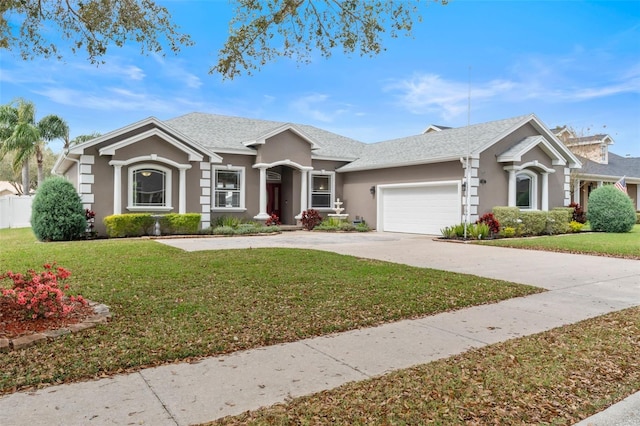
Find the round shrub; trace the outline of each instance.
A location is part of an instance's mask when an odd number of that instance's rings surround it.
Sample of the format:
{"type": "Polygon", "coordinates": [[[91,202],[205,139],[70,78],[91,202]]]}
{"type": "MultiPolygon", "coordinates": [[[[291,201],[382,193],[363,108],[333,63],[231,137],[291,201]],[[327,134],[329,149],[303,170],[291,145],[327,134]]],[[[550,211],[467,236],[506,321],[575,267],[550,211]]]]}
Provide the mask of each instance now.
{"type": "Polygon", "coordinates": [[[45,180],[37,191],[32,204],[31,224],[33,232],[40,241],[67,241],[81,238],[84,234],[87,225],[85,213],[81,200],[71,183],[62,177],[53,177],[45,180]]]}
{"type": "Polygon", "coordinates": [[[589,197],[587,215],[592,230],[599,231],[621,233],[630,231],[633,227],[636,221],[636,216],[634,207],[631,198],[616,188],[612,185],[606,185],[592,191],[589,197]]]}

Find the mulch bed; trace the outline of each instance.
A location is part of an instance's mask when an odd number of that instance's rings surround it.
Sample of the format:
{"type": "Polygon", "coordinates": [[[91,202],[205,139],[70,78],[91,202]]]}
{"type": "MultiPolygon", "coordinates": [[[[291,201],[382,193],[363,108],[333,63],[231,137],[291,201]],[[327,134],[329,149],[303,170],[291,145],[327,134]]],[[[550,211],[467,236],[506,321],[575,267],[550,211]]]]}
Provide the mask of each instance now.
{"type": "Polygon", "coordinates": [[[33,319],[25,318],[24,311],[19,308],[13,301],[7,298],[0,297],[0,338],[14,339],[21,336],[38,333],[49,330],[53,330],[66,327],[73,324],[81,322],[85,319],[94,315],[93,307],[77,302],[70,302],[75,308],[66,317],[60,318],[49,318],[33,319]]]}

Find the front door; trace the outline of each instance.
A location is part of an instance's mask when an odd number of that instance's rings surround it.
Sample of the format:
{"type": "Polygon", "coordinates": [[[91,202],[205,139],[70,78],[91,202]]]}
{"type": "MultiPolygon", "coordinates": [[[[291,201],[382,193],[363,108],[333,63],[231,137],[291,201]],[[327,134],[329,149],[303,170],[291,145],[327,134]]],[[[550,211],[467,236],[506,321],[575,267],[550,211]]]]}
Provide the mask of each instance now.
{"type": "Polygon", "coordinates": [[[280,218],[281,218],[281,183],[267,183],[267,213],[270,215],[274,214],[280,218]]]}

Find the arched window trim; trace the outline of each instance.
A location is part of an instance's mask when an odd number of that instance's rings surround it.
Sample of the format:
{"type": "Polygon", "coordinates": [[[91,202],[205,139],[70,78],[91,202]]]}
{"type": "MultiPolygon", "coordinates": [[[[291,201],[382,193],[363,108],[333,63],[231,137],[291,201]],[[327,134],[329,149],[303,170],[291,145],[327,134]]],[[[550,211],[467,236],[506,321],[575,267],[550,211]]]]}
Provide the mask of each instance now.
{"type": "Polygon", "coordinates": [[[172,203],[172,171],[171,169],[155,163],[140,163],[128,168],[128,201],[127,210],[132,211],[159,211],[164,212],[173,210],[172,203]],[[165,174],[165,206],[136,206],[134,202],[134,173],[143,169],[154,170],[165,174]]]}
{"type": "Polygon", "coordinates": [[[530,207],[518,207],[522,210],[538,210],[538,174],[531,170],[525,169],[516,173],[516,183],[519,176],[527,176],[530,180],[530,207]]]}

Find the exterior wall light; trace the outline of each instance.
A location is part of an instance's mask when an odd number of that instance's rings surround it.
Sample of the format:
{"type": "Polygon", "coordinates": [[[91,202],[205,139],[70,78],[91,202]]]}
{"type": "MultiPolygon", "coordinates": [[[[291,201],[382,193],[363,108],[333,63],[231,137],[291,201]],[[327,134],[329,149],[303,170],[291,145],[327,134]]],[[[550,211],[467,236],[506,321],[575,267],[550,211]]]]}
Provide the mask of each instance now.
{"type": "Polygon", "coordinates": [[[376,192],[376,188],[375,186],[371,186],[370,189],[370,193],[373,197],[374,196],[376,192]]]}

